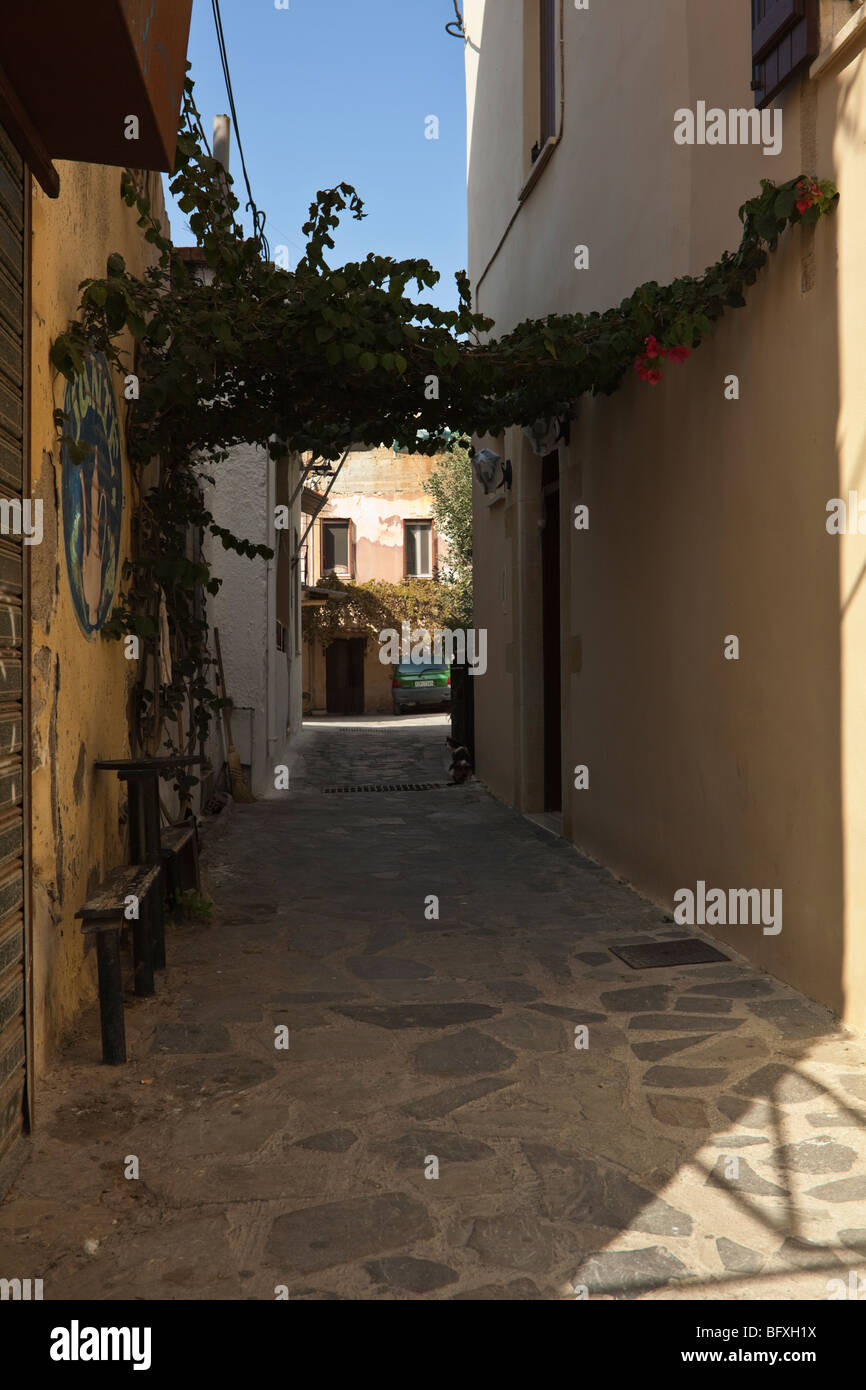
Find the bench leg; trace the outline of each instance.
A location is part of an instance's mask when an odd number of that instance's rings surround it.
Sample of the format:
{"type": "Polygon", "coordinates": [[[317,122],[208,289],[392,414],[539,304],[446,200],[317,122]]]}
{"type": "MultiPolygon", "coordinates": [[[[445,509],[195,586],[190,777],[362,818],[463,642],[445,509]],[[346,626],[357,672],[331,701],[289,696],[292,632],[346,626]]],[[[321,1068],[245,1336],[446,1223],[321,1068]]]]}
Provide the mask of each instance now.
{"type": "Polygon", "coordinates": [[[125,1063],[127,1059],[119,939],[119,929],[109,929],[98,932],[97,951],[103,1062],[112,1065],[125,1063]]]}
{"type": "Polygon", "coordinates": [[[151,916],[151,933],[153,968],[159,970],[164,969],[166,965],[165,920],[166,909],[163,876],[161,871],[154,885],[149,901],[152,907],[151,916]]]}
{"type": "Polygon", "coordinates": [[[181,898],[183,889],[178,856],[172,852],[163,856],[163,868],[165,888],[165,908],[167,915],[169,911],[174,919],[182,921],[184,916],[181,898]]]}
{"type": "Polygon", "coordinates": [[[133,940],[135,971],[135,995],[141,997],[148,997],[155,994],[153,946],[151,931],[152,917],[152,899],[150,895],[141,905],[140,915],[133,923],[133,940]]]}
{"type": "Polygon", "coordinates": [[[189,849],[189,861],[192,881],[190,885],[199,894],[201,889],[198,847],[198,835],[196,829],[190,842],[189,849]]]}

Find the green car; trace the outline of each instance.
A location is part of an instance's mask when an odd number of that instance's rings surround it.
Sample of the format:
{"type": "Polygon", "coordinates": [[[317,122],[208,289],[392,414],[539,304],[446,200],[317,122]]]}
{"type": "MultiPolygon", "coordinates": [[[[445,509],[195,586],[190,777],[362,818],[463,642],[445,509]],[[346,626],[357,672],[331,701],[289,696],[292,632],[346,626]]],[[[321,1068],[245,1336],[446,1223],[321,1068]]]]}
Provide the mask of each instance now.
{"type": "Polygon", "coordinates": [[[396,665],[392,682],[392,697],[394,714],[401,715],[409,705],[424,706],[438,706],[450,710],[451,700],[451,681],[450,668],[445,664],[412,663],[396,665]]]}

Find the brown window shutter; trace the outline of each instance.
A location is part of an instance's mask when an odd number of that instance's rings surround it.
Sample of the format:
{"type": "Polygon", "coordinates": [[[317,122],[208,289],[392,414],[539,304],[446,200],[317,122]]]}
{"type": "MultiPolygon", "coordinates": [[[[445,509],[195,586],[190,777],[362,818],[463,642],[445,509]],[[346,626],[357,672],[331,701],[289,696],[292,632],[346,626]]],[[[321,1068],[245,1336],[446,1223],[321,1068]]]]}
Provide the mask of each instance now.
{"type": "Polygon", "coordinates": [[[818,56],[820,45],[820,0],[752,0],[752,41],[753,85],[756,107],[762,108],[769,104],[787,83],[818,56]]]}
{"type": "Polygon", "coordinates": [[[540,40],[540,92],[541,112],[540,149],[544,148],[546,141],[556,133],[556,0],[540,0],[540,21],[541,25],[540,40]]]}

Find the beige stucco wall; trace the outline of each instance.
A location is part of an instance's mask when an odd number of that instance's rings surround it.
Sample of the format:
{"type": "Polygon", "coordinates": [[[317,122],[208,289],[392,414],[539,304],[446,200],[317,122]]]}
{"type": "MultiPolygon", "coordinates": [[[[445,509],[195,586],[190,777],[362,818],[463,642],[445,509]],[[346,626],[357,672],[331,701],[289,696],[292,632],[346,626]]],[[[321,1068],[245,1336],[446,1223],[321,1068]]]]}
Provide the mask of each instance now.
{"type": "MultiPolygon", "coordinates": [[[[503,329],[553,311],[605,309],[644,281],[697,272],[739,241],[737,209],[766,176],[781,182],[805,170],[837,180],[843,196],[835,219],[787,235],[741,311],[731,312],[697,353],[654,389],[630,375],[615,397],[581,402],[569,446],[561,452],[564,832],[671,910],[675,890],[705,879],[710,886],[783,888],[785,921],[779,937],[750,926],[712,929],[772,972],[866,1027],[866,868],[858,851],[866,833],[866,591],[866,538],[827,535],[825,502],[866,484],[866,404],[863,333],[866,291],[861,249],[866,179],[866,60],[859,51],[838,71],[792,85],[783,96],[784,146],[777,159],[750,147],[676,147],[673,112],[701,100],[722,108],[751,106],[749,8],[672,0],[660,8],[631,0],[578,12],[565,4],[565,113],[562,139],[489,266],[516,204],[525,168],[511,108],[522,85],[520,0],[466,0],[469,106],[470,267],[479,307],[503,329]],[[575,533],[570,518],[578,501],[590,507],[590,531],[575,533]],[[589,765],[590,790],[574,791],[571,769],[589,765]],[[573,252],[578,243],[590,247],[590,270],[575,271],[573,252]],[[727,634],[740,636],[740,661],[722,658],[727,634]],[[740,401],[724,400],[725,377],[740,377],[740,401]]],[[[516,430],[505,441],[517,475],[511,498],[491,507],[476,499],[476,624],[490,628],[488,675],[476,681],[477,766],[502,797],[531,811],[541,807],[539,463],[516,430]]]]}
{"type": "MultiPolygon", "coordinates": [[[[128,755],[126,699],[135,664],[125,659],[122,644],[85,636],[74,614],[66,569],[60,501],[60,451],[53,419],[54,408],[63,406],[65,383],[48,363],[51,343],[77,311],[80,280],[105,274],[107,256],[120,251],[135,274],[154,258],[136,225],[136,214],[121,202],[119,169],[59,162],[61,197],[52,201],[34,184],[32,206],[31,493],[44,501],[44,537],[31,551],[32,651],[32,829],[33,907],[31,928],[36,1072],[43,1071],[63,1032],[84,1000],[95,998],[95,957],[84,954],[80,925],[73,916],[102,876],[124,859],[125,799],[115,774],[94,771],[94,760],[128,755]]],[[[124,505],[120,561],[128,554],[130,475],[124,456],[124,505]]],[[[122,384],[114,383],[122,434],[125,415],[122,384]]],[[[99,1056],[98,1021],[94,1013],[93,1056],[99,1056]]],[[[161,198],[158,176],[150,176],[151,197],[161,198]]]]}

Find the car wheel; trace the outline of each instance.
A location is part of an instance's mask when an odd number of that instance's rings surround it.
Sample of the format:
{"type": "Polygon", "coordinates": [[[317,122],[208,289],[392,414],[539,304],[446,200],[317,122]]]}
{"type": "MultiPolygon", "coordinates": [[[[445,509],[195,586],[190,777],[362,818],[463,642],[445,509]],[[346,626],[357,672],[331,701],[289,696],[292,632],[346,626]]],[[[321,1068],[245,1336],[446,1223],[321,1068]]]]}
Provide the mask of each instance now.
{"type": "Polygon", "coordinates": [[[393,708],[393,712],[395,716],[399,716],[403,714],[404,706],[394,703],[393,708]]]}

